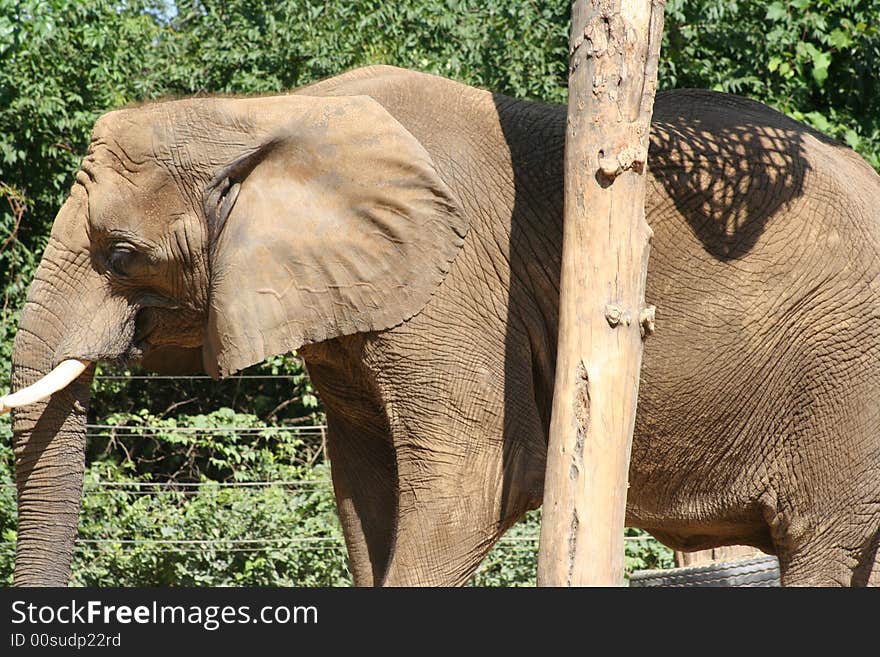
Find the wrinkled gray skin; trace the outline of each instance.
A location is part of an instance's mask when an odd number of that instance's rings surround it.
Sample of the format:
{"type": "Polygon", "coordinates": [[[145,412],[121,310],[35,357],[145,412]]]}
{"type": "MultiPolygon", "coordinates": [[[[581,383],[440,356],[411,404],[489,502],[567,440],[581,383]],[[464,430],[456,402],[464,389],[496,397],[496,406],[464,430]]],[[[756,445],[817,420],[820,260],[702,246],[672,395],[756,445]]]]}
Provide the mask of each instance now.
{"type": "MultiPolygon", "coordinates": [[[[359,585],[463,584],[499,536],[541,498],[554,369],[561,228],[565,108],[512,100],[430,76],[384,67],[354,71],[249,109],[240,101],[183,100],[113,113],[102,119],[69,201],[61,210],[21,318],[14,354],[14,388],[31,383],[64,357],[98,359],[139,358],[158,371],[179,370],[185,354],[203,352],[206,371],[225,374],[277,352],[300,348],[327,409],[333,480],[355,580],[359,585]],[[117,254],[119,234],[130,244],[150,255],[117,254]]],[[[657,305],[657,334],[646,343],[626,520],[680,550],[746,543],[778,555],[785,585],[859,585],[880,583],[880,399],[878,271],[880,180],[856,155],[758,103],[706,91],[676,91],[657,96],[646,213],[654,234],[646,302],[657,305]]],[[[90,370],[49,402],[14,411],[20,515],[15,580],[20,586],[67,583],[80,500],[90,370]]]]}

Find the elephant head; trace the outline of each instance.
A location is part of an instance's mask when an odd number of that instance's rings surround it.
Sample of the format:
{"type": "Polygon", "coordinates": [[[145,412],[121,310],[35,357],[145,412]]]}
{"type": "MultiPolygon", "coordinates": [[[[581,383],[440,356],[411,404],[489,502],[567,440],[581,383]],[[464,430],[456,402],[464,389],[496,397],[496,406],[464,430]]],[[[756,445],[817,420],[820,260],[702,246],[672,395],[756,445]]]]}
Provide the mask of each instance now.
{"type": "Polygon", "coordinates": [[[21,391],[0,400],[0,408],[15,407],[13,420],[19,499],[19,527],[15,582],[20,585],[61,585],[69,576],[81,496],[89,386],[95,360],[142,360],[158,371],[173,371],[179,351],[201,352],[204,370],[215,376],[227,375],[267,357],[338,336],[390,328],[417,314],[443,279],[463,242],[467,227],[453,194],[440,178],[426,149],[378,103],[367,96],[321,97],[293,94],[268,98],[213,98],[169,101],[111,112],[99,119],[69,197],[57,217],[21,316],[13,357],[13,388],[21,391]]]}

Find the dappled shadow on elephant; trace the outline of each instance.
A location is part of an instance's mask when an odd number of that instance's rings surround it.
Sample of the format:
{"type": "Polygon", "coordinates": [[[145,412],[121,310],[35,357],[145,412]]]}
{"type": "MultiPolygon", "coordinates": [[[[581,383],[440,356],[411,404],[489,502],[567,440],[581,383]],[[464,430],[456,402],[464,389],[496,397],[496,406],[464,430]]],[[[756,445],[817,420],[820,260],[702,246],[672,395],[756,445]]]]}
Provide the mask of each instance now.
{"type": "MultiPolygon", "coordinates": [[[[737,259],[750,252],[776,213],[785,205],[803,193],[804,174],[807,169],[803,141],[805,137],[805,127],[779,114],[776,123],[768,124],[768,107],[747,99],[700,90],[681,90],[672,95],[662,93],[658,95],[652,128],[649,162],[650,173],[664,188],[677,209],[708,253],[721,260],[737,259]]],[[[823,136],[807,131],[817,138],[827,141],[823,136]]]]}

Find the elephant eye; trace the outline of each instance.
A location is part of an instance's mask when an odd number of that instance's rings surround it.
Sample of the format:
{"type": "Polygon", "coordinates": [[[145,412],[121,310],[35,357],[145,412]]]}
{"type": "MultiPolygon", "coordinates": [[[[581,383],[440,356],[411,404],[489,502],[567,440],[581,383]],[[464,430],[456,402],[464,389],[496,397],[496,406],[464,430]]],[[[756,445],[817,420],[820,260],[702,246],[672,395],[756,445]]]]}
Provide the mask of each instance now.
{"type": "Polygon", "coordinates": [[[107,267],[109,271],[118,276],[122,277],[130,275],[133,264],[138,254],[128,245],[115,245],[110,252],[107,259],[107,267]]]}

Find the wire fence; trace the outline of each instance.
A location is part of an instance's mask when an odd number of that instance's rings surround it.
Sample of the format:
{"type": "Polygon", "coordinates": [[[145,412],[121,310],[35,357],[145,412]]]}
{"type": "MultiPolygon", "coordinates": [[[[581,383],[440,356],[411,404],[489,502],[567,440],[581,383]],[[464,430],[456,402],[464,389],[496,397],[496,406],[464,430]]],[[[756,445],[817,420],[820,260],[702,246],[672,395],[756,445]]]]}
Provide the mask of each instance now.
{"type": "MultiPolygon", "coordinates": [[[[248,545],[247,551],[255,551],[280,548],[297,549],[304,545],[310,546],[314,549],[344,549],[345,545],[342,540],[329,537],[292,537],[290,538],[241,539],[153,539],[149,538],[137,539],[104,538],[100,539],[75,539],[76,546],[98,545],[111,545],[115,547],[127,546],[132,547],[161,545],[173,548],[185,547],[189,551],[200,551],[206,548],[225,551],[241,551],[237,546],[248,545]]],[[[539,536],[525,536],[503,537],[498,540],[497,544],[531,549],[538,546],[539,536]]],[[[639,542],[654,540],[650,535],[643,536],[626,536],[623,540],[639,542]]],[[[0,548],[14,548],[16,541],[0,541],[0,548]]]]}
{"type": "MultiPolygon", "coordinates": [[[[147,546],[161,546],[179,552],[198,552],[206,549],[231,553],[241,552],[278,551],[301,551],[344,550],[346,545],[340,538],[321,536],[295,536],[283,538],[220,538],[198,539],[170,538],[120,538],[116,537],[81,539],[76,539],[75,545],[78,550],[90,546],[104,546],[137,548],[147,546]]],[[[151,482],[134,480],[128,481],[89,481],[84,483],[84,495],[106,494],[149,495],[192,493],[196,494],[213,489],[233,489],[245,491],[258,491],[271,487],[294,488],[329,489],[332,485],[329,479],[304,479],[300,480],[282,480],[219,482],[151,482]]],[[[522,536],[505,536],[499,539],[498,544],[510,549],[536,550],[540,537],[536,534],[522,536]]],[[[626,542],[640,542],[654,540],[650,535],[623,537],[626,542]]],[[[0,549],[15,549],[15,541],[2,541],[0,549]]],[[[16,484],[5,482],[0,484],[0,489],[14,489],[16,484]]]]}
{"type": "MultiPolygon", "coordinates": [[[[207,375],[186,375],[182,376],[172,375],[106,375],[102,374],[94,377],[97,380],[184,380],[192,379],[199,380],[215,380],[207,375]]],[[[238,375],[225,377],[216,381],[223,382],[237,380],[255,380],[264,379],[268,380],[279,379],[293,379],[294,375],[276,374],[266,374],[264,375],[238,375]]]]}
{"type": "MultiPolygon", "coordinates": [[[[296,490],[303,489],[312,489],[331,486],[329,480],[317,480],[306,479],[300,480],[221,482],[214,481],[200,482],[155,482],[133,481],[86,481],[83,485],[83,495],[111,495],[115,494],[136,495],[192,494],[207,490],[243,489],[258,492],[271,487],[279,487],[296,490]]],[[[10,482],[0,483],[0,489],[15,489],[16,485],[10,482]]]]}
{"type": "MultiPolygon", "coordinates": [[[[106,547],[135,549],[156,546],[177,552],[204,552],[208,550],[229,553],[273,551],[309,552],[345,550],[345,544],[341,538],[322,536],[294,536],[285,538],[211,538],[201,539],[140,537],[136,538],[79,538],[75,540],[75,550],[106,547]]],[[[83,487],[84,496],[101,495],[152,496],[176,494],[181,495],[196,495],[215,490],[236,490],[258,492],[275,486],[290,490],[304,490],[329,489],[332,485],[329,479],[294,479],[288,480],[245,481],[156,482],[135,480],[123,481],[85,481],[83,487]]],[[[190,426],[86,424],[86,437],[106,437],[109,431],[117,438],[136,438],[155,433],[235,433],[247,436],[284,431],[326,440],[327,425],[222,426],[200,427],[190,426]]],[[[189,379],[212,380],[208,375],[171,376],[159,375],[102,375],[95,379],[158,381],[189,379]]],[[[502,536],[497,543],[512,550],[537,550],[539,535],[502,536]]],[[[291,379],[292,375],[238,375],[227,379],[264,380],[291,379]]],[[[641,542],[655,540],[651,535],[624,536],[626,542],[641,542]]],[[[16,541],[0,541],[0,550],[15,550],[16,541]]],[[[0,489],[16,489],[13,482],[0,482],[0,489]]]]}

